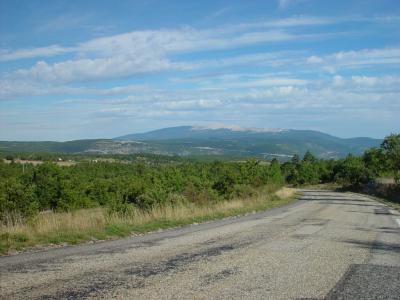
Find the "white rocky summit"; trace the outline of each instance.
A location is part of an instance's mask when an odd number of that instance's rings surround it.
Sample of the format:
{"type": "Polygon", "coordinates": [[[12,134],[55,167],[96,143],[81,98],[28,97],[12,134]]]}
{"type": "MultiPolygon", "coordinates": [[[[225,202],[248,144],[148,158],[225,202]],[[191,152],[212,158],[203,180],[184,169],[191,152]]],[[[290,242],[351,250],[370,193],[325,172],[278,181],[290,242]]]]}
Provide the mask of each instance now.
{"type": "Polygon", "coordinates": [[[240,132],[245,132],[264,133],[274,133],[288,131],[287,129],[275,128],[264,128],[248,127],[244,127],[236,125],[235,125],[214,124],[216,125],[196,126],[191,126],[191,130],[213,130],[226,129],[231,131],[240,132]]]}

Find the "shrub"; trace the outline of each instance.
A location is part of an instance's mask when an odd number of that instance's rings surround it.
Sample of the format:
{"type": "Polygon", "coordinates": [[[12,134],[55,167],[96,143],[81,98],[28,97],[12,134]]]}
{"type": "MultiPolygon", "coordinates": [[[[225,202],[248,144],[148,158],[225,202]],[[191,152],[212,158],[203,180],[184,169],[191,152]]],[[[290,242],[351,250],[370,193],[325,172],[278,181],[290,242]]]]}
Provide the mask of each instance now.
{"type": "Polygon", "coordinates": [[[35,193],[39,202],[40,209],[44,210],[49,209],[57,209],[57,204],[61,196],[61,187],[62,171],[61,167],[51,163],[44,163],[36,168],[33,174],[32,182],[35,184],[35,193]]]}
{"type": "Polygon", "coordinates": [[[14,223],[20,220],[24,220],[37,214],[38,210],[38,204],[35,197],[34,190],[32,186],[25,186],[18,181],[18,180],[14,178],[10,178],[0,183],[0,221],[10,223],[14,223]]]}
{"type": "Polygon", "coordinates": [[[335,176],[335,181],[336,181],[344,185],[344,186],[358,188],[363,184],[368,183],[371,179],[369,171],[365,166],[365,165],[361,158],[350,155],[348,157],[336,166],[335,171],[336,175],[335,176]]]}
{"type": "Polygon", "coordinates": [[[108,203],[107,210],[107,212],[109,216],[116,215],[125,217],[128,216],[132,216],[134,213],[134,207],[132,204],[125,202],[121,196],[121,195],[116,194],[108,203]]]}
{"type": "Polygon", "coordinates": [[[183,193],[184,196],[189,202],[197,204],[205,204],[207,203],[216,201],[218,199],[218,195],[216,191],[210,188],[202,187],[195,186],[193,183],[189,183],[186,187],[183,193]]]}
{"type": "Polygon", "coordinates": [[[234,177],[228,174],[222,174],[216,181],[212,186],[213,189],[217,191],[219,195],[226,199],[228,199],[232,198],[233,194],[233,187],[235,183],[234,177]]]}
{"type": "Polygon", "coordinates": [[[257,194],[257,193],[256,189],[248,185],[242,184],[235,184],[233,188],[233,196],[235,197],[244,198],[251,197],[257,194]]]}
{"type": "Polygon", "coordinates": [[[388,167],[392,170],[394,174],[394,178],[397,183],[400,183],[400,134],[391,134],[385,138],[381,145],[381,149],[385,158],[388,167]]]}

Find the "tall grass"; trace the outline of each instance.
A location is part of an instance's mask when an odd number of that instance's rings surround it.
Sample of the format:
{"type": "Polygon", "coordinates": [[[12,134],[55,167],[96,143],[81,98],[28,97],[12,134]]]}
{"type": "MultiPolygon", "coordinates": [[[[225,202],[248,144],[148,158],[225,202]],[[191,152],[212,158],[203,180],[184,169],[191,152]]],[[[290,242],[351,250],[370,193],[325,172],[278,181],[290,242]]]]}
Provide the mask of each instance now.
{"type": "Polygon", "coordinates": [[[50,212],[41,213],[34,219],[27,222],[15,222],[15,215],[9,224],[0,225],[0,253],[5,253],[26,248],[45,246],[51,244],[75,244],[83,241],[105,239],[137,233],[142,233],[164,228],[177,226],[214,219],[221,218],[274,207],[288,203],[294,198],[294,189],[283,188],[276,192],[273,187],[268,187],[261,190],[254,196],[246,198],[229,200],[206,204],[183,204],[172,206],[163,206],[144,211],[145,210],[134,209],[128,214],[122,215],[108,212],[105,208],[83,209],[71,212],[60,213],[50,212]]]}

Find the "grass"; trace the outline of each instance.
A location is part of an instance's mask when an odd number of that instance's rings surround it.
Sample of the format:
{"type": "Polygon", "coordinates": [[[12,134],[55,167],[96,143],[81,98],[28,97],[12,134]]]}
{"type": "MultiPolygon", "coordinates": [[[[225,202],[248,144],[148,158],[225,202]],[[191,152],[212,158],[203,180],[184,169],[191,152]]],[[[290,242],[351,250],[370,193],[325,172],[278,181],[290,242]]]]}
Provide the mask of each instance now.
{"type": "Polygon", "coordinates": [[[320,184],[304,185],[298,187],[302,189],[319,190],[336,190],[341,188],[343,187],[339,184],[335,183],[322,183],[320,184]]]}
{"type": "Polygon", "coordinates": [[[13,225],[0,225],[0,254],[7,254],[32,248],[39,248],[54,245],[76,244],[91,240],[100,240],[121,237],[163,229],[228,217],[271,208],[289,203],[295,199],[295,189],[283,188],[277,191],[270,187],[258,191],[258,194],[252,197],[219,202],[206,205],[187,205],[156,207],[149,211],[134,210],[129,216],[109,215],[105,208],[86,209],[65,213],[47,212],[26,223],[19,222],[13,225]]]}

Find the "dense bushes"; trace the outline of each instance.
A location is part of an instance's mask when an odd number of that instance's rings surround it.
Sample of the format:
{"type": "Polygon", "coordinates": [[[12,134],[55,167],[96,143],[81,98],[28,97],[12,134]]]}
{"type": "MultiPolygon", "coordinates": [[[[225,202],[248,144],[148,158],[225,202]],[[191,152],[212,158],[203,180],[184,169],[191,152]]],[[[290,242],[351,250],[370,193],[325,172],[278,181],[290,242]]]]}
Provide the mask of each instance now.
{"type": "Polygon", "coordinates": [[[61,167],[48,162],[36,166],[28,165],[23,168],[21,164],[0,162],[0,217],[3,221],[11,215],[26,218],[34,215],[39,211],[49,210],[64,211],[90,207],[103,206],[109,207],[110,211],[127,214],[135,207],[145,210],[155,206],[167,204],[173,205],[191,202],[198,204],[205,204],[213,201],[228,200],[233,198],[252,195],[256,187],[267,184],[274,184],[279,185],[283,183],[283,177],[278,163],[274,162],[270,165],[263,165],[254,159],[246,162],[175,162],[159,164],[142,163],[85,162],[69,167],[61,167]]]}
{"type": "Polygon", "coordinates": [[[282,169],[287,182],[296,185],[323,183],[335,182],[349,188],[359,189],[373,179],[382,176],[393,176],[398,183],[400,177],[400,135],[393,134],[385,138],[380,148],[372,148],[365,151],[364,155],[360,157],[349,155],[344,159],[336,160],[317,160],[310,152],[306,152],[302,161],[297,155],[293,156],[292,160],[283,164],[282,169]]]}
{"type": "Polygon", "coordinates": [[[287,182],[295,185],[314,184],[320,183],[323,179],[323,172],[320,172],[325,165],[325,161],[318,161],[311,153],[307,151],[302,161],[297,155],[293,156],[292,160],[282,165],[282,169],[285,173],[287,182]]]}
{"type": "Polygon", "coordinates": [[[380,157],[382,157],[385,162],[385,166],[390,170],[392,170],[394,174],[394,178],[398,184],[400,181],[400,134],[392,134],[386,137],[381,146],[380,151],[380,157]]]}
{"type": "Polygon", "coordinates": [[[302,160],[297,154],[288,162],[281,165],[275,159],[269,164],[252,159],[242,162],[202,162],[179,160],[175,158],[168,162],[164,156],[162,160],[127,162],[83,162],[65,168],[49,162],[34,166],[0,161],[0,221],[14,222],[17,218],[28,218],[40,211],[48,210],[63,211],[100,206],[108,206],[111,213],[129,214],[133,207],[145,210],[161,205],[178,205],[184,203],[206,204],[212,202],[253,195],[258,187],[265,185],[281,185],[286,182],[295,185],[300,185],[336,182],[347,187],[359,188],[382,174],[392,176],[400,180],[400,135],[390,135],[385,139],[380,148],[367,150],[362,157],[349,156],[340,160],[320,160],[307,151],[302,160]]]}
{"type": "Polygon", "coordinates": [[[363,158],[350,155],[344,159],[338,160],[316,160],[310,161],[305,158],[301,161],[296,158],[289,162],[284,163],[282,166],[282,170],[286,177],[286,181],[289,183],[297,186],[302,185],[310,185],[322,183],[336,183],[348,187],[356,188],[368,182],[377,175],[373,171],[369,169],[363,158]]]}
{"type": "Polygon", "coordinates": [[[12,223],[21,219],[22,218],[26,218],[35,215],[37,212],[39,207],[33,186],[25,186],[15,178],[11,178],[0,181],[0,220],[5,220],[12,223]]]}

